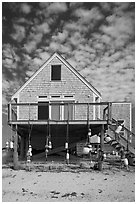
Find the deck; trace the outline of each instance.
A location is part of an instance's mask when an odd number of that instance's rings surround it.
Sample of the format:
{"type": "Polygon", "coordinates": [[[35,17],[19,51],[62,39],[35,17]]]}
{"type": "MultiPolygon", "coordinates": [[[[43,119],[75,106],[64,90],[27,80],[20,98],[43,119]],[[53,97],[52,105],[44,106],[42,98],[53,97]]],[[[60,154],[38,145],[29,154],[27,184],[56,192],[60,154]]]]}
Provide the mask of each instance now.
{"type": "Polygon", "coordinates": [[[101,149],[103,146],[104,138],[104,129],[107,129],[108,124],[111,122],[111,103],[107,102],[97,103],[52,103],[48,102],[40,104],[38,103],[8,103],[8,123],[11,127],[14,132],[15,153],[15,167],[17,160],[17,151],[18,135],[20,136],[21,154],[21,158],[24,158],[28,150],[28,147],[31,142],[34,154],[38,154],[39,151],[45,152],[45,146],[50,140],[52,143],[52,150],[55,154],[55,152],[64,150],[64,144],[69,143],[69,148],[74,152],[76,147],[77,142],[84,140],[86,141],[89,128],[92,130],[92,134],[101,134],[101,149]],[[71,146],[75,146],[75,147],[71,148],[71,146]]]}
{"type": "Polygon", "coordinates": [[[47,104],[42,104],[42,106],[37,103],[9,103],[8,106],[8,124],[10,125],[23,124],[44,125],[51,123],[49,124],[54,125],[62,125],[66,124],[75,125],[84,125],[89,124],[93,125],[98,124],[96,125],[107,124],[111,121],[111,103],[109,102],[103,102],[101,103],[53,103],[55,104],[49,103],[47,109],[47,104]],[[39,108],[43,108],[41,112],[43,111],[44,112],[46,108],[45,116],[40,116],[40,113],[39,108]],[[53,111],[54,109],[54,115],[53,113],[52,109],[53,111]],[[48,111],[48,115],[46,115],[47,113],[48,111]]]}

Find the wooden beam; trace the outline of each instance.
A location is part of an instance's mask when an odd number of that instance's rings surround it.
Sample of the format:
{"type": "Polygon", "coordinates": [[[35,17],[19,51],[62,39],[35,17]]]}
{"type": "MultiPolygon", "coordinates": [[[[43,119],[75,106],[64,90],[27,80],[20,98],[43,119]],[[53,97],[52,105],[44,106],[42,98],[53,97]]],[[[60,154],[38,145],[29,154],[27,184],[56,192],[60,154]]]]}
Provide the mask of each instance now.
{"type": "MultiPolygon", "coordinates": [[[[69,123],[69,125],[87,125],[87,120],[70,120],[69,123]]],[[[92,121],[94,120],[89,120],[89,125],[96,125],[107,124],[107,120],[96,120],[92,121]]],[[[30,119],[29,124],[38,125],[46,125],[47,123],[46,119],[44,122],[44,120],[40,121],[36,120],[31,120],[30,119]]],[[[66,120],[62,121],[61,120],[59,121],[50,120],[50,125],[58,125],[56,124],[61,125],[67,125],[67,121],[66,120]]],[[[16,125],[14,124],[28,125],[28,120],[19,120],[17,121],[13,121],[8,123],[11,124],[16,125]]]]}
{"type": "Polygon", "coordinates": [[[100,142],[101,149],[103,152],[104,148],[104,125],[102,123],[101,133],[101,137],[100,142]]]}
{"type": "Polygon", "coordinates": [[[14,169],[17,170],[18,168],[18,150],[17,152],[18,148],[18,135],[17,130],[18,126],[16,124],[15,128],[15,132],[14,141],[14,148],[13,159],[14,169]]]}
{"type": "MultiPolygon", "coordinates": [[[[103,102],[97,103],[99,102],[95,102],[91,103],[93,102],[89,103],[76,103],[76,104],[72,102],[68,104],[72,104],[76,106],[79,105],[77,106],[84,105],[88,105],[86,104],[93,105],[108,105],[109,102],[103,102]]],[[[30,105],[34,106],[38,106],[38,103],[9,103],[13,106],[26,106],[30,104],[30,105]]],[[[67,104],[65,103],[60,103],[56,102],[58,103],[54,103],[54,105],[62,105],[60,106],[67,104]]],[[[42,106],[46,106],[46,103],[45,105],[43,104],[42,106]]],[[[52,105],[51,102],[50,105],[52,105]]]]}
{"type": "Polygon", "coordinates": [[[23,136],[21,136],[21,143],[20,152],[21,150],[20,155],[21,159],[24,159],[25,153],[25,140],[23,136]]]}

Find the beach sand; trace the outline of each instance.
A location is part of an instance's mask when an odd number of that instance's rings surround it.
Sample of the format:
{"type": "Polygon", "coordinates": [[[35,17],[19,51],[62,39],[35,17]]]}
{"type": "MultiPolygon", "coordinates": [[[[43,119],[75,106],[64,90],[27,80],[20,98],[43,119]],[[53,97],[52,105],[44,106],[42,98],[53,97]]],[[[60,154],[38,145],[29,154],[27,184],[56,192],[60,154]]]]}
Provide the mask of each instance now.
{"type": "Polygon", "coordinates": [[[101,171],[91,169],[87,168],[86,169],[74,168],[74,166],[68,169],[64,164],[65,168],[55,169],[50,166],[49,170],[41,168],[39,164],[36,169],[36,167],[31,168],[31,171],[21,170],[14,170],[5,165],[2,170],[2,201],[5,202],[135,202],[135,167],[130,165],[130,169],[128,172],[125,168],[121,169],[117,166],[110,165],[108,169],[104,162],[103,170],[101,171]]]}

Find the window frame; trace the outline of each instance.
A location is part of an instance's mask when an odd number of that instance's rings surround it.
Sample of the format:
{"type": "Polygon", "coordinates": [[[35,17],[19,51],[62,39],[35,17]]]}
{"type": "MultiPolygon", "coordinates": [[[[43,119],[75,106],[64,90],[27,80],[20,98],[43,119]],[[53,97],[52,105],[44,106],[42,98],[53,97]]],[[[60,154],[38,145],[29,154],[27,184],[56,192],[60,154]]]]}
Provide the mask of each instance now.
{"type": "Polygon", "coordinates": [[[61,81],[61,65],[59,64],[55,65],[51,65],[51,81],[56,82],[61,81]],[[58,70],[55,71],[53,70],[57,69],[59,69],[59,77],[57,71],[58,70]],[[57,67],[58,67],[59,68],[57,68],[57,67]]]}

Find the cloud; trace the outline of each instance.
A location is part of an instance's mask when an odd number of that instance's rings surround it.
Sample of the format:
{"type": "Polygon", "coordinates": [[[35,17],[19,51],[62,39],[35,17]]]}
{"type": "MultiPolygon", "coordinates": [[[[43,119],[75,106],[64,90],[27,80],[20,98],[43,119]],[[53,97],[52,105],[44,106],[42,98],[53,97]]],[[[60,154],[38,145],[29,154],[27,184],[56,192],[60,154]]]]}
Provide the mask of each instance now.
{"type": "Polygon", "coordinates": [[[125,14],[121,17],[119,17],[114,14],[115,15],[108,16],[106,19],[106,21],[110,24],[106,25],[102,25],[100,28],[100,29],[104,34],[104,41],[105,39],[109,41],[108,36],[112,38],[112,42],[115,48],[116,47],[122,47],[126,45],[129,40],[134,38],[134,23],[131,17],[130,16],[126,16],[125,14]]]}
{"type": "Polygon", "coordinates": [[[37,47],[37,44],[41,42],[43,35],[42,33],[39,33],[35,35],[36,34],[31,33],[28,39],[28,41],[25,45],[24,43],[24,47],[23,47],[26,52],[29,53],[33,52],[37,47]]]}
{"type": "Polygon", "coordinates": [[[47,8],[50,4],[50,2],[39,2],[40,10],[43,9],[47,8]]]}
{"type": "Polygon", "coordinates": [[[85,3],[83,2],[70,2],[69,5],[71,9],[73,8],[77,8],[83,5],[85,3]]]}
{"type": "MultiPolygon", "coordinates": [[[[79,35],[83,34],[83,35],[87,33],[89,29],[89,28],[86,24],[82,24],[78,22],[80,21],[74,22],[70,22],[72,21],[68,22],[64,25],[64,29],[67,30],[68,34],[69,32],[70,37],[74,35],[73,34],[76,32],[79,32],[79,35]]],[[[69,41],[69,38],[68,39],[69,41]]]]}
{"type": "Polygon", "coordinates": [[[15,77],[16,75],[16,71],[18,62],[20,61],[20,57],[14,52],[16,52],[16,48],[11,46],[10,44],[5,44],[3,47],[2,53],[3,57],[2,64],[3,70],[2,68],[3,73],[8,74],[10,73],[12,77],[15,77]]]}
{"type": "Polygon", "coordinates": [[[36,49],[37,43],[36,41],[31,41],[28,43],[24,44],[24,50],[28,53],[30,53],[36,49]]]}
{"type": "Polygon", "coordinates": [[[69,35],[67,30],[63,30],[63,32],[58,32],[57,35],[53,36],[52,37],[53,40],[55,41],[59,41],[60,43],[64,43],[64,41],[66,41],[68,37],[68,35],[69,35]]]}
{"type": "Polygon", "coordinates": [[[49,52],[45,51],[42,49],[38,49],[37,51],[37,55],[42,61],[46,61],[46,58],[47,60],[50,56],[49,52]]]}
{"type": "Polygon", "coordinates": [[[15,40],[17,40],[17,42],[20,42],[25,38],[26,34],[25,27],[20,25],[14,24],[13,29],[14,27],[15,32],[11,34],[11,37],[15,40]]]}
{"type": "Polygon", "coordinates": [[[49,46],[49,50],[50,49],[54,52],[58,51],[59,49],[60,51],[60,45],[61,47],[60,43],[56,42],[51,42],[49,46]]]}
{"type": "Polygon", "coordinates": [[[66,3],[62,3],[64,2],[60,3],[52,3],[48,6],[47,10],[49,14],[55,14],[63,12],[66,12],[67,11],[67,7],[66,3]]]}
{"type": "Polygon", "coordinates": [[[26,74],[25,80],[27,80],[34,74],[34,70],[32,71],[33,70],[28,70],[27,69],[26,74]]]}
{"type": "Polygon", "coordinates": [[[81,34],[81,33],[77,31],[72,34],[74,35],[71,35],[69,39],[68,39],[71,45],[76,46],[80,45],[78,44],[83,44],[82,41],[83,43],[84,39],[81,34]]]}
{"type": "Polygon", "coordinates": [[[101,37],[101,41],[106,44],[109,45],[110,45],[112,39],[109,35],[105,34],[104,33],[101,37]]]}
{"type": "Polygon", "coordinates": [[[95,7],[89,10],[81,8],[77,9],[74,13],[75,16],[79,17],[79,21],[81,21],[81,23],[87,24],[92,22],[96,23],[94,22],[100,20],[104,17],[103,15],[97,7],[95,7]]]}
{"type": "Polygon", "coordinates": [[[49,26],[47,22],[45,22],[39,25],[37,25],[35,29],[38,34],[39,32],[45,34],[46,34],[50,32],[50,30],[49,26]]]}
{"type": "Polygon", "coordinates": [[[19,81],[16,77],[13,81],[11,80],[6,79],[6,78],[4,75],[2,78],[2,104],[5,111],[7,111],[7,105],[10,100],[10,98],[20,86],[20,79],[19,81]]]}
{"type": "Polygon", "coordinates": [[[100,2],[100,5],[102,9],[106,12],[107,10],[107,12],[111,10],[112,3],[108,2],[100,2]]]}
{"type": "Polygon", "coordinates": [[[7,43],[3,45],[3,51],[2,49],[3,58],[11,58],[12,60],[13,56],[13,51],[11,50],[13,50],[11,45],[8,43],[7,43]]]}
{"type": "Polygon", "coordinates": [[[20,7],[20,11],[24,13],[25,14],[29,14],[31,11],[31,6],[26,3],[22,3],[20,7]]]}

